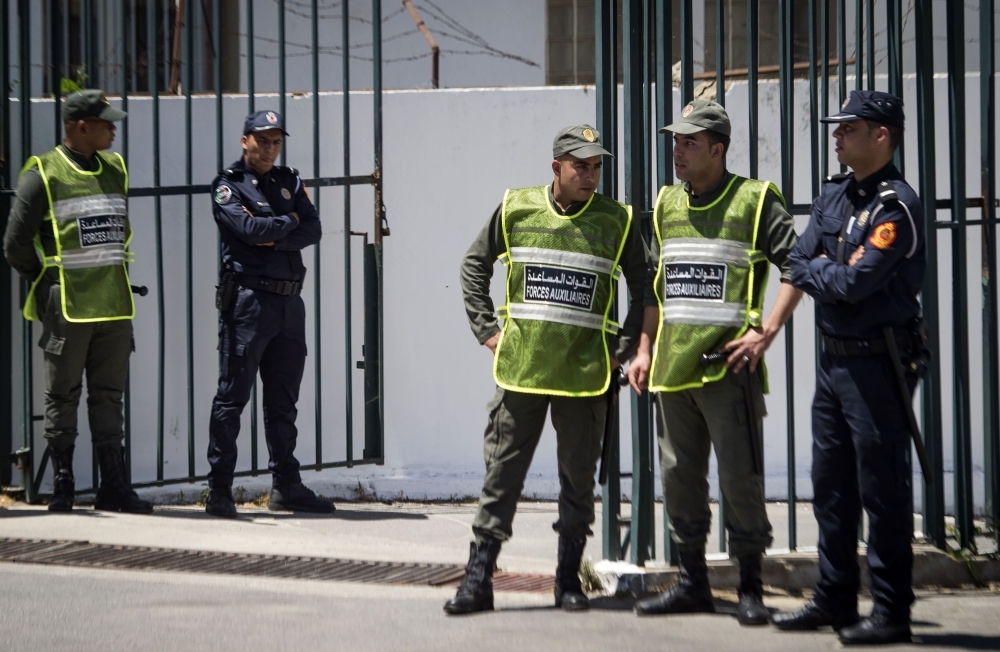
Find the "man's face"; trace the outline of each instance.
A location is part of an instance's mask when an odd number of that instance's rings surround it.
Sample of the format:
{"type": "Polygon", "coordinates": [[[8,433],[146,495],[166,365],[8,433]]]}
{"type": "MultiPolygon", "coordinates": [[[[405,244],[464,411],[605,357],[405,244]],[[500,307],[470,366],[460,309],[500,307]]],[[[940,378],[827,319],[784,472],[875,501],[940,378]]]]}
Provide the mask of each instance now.
{"type": "Polygon", "coordinates": [[[602,156],[597,156],[586,158],[577,158],[571,155],[567,155],[553,161],[553,170],[558,180],[561,196],[560,201],[570,203],[580,202],[589,200],[595,192],[601,176],[602,156]]]}
{"type": "Polygon", "coordinates": [[[835,150],[839,162],[853,169],[858,163],[863,163],[873,158],[880,138],[888,138],[888,131],[880,126],[872,126],[864,120],[855,120],[846,122],[841,122],[833,133],[833,137],[835,141],[835,150]]]}
{"type": "Polygon", "coordinates": [[[711,175],[717,160],[721,160],[723,147],[721,143],[711,144],[705,130],[692,134],[686,134],[674,133],[673,157],[675,174],[682,181],[696,181],[711,175]]]}
{"type": "Polygon", "coordinates": [[[89,147],[97,151],[109,149],[112,145],[115,137],[116,130],[116,126],[114,122],[95,117],[91,117],[78,122],[77,132],[89,147]]]}
{"type": "Polygon", "coordinates": [[[265,131],[253,132],[241,138],[247,164],[257,172],[263,174],[271,170],[281,151],[283,142],[283,135],[280,129],[270,129],[265,131]]]}

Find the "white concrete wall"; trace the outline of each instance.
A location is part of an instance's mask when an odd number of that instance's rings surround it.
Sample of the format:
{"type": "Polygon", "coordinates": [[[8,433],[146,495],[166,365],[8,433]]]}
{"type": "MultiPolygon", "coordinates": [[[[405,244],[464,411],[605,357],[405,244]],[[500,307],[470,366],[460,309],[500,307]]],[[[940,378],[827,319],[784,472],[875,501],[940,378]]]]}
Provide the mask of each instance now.
{"type": "MultiPolygon", "coordinates": [[[[489,356],[468,330],[458,280],[460,258],[500,201],[505,188],[550,182],[550,143],[555,130],[564,125],[594,120],[594,95],[589,87],[393,91],[385,94],[385,198],[392,235],[385,241],[385,362],[386,466],[333,471],[335,477],[391,479],[403,494],[414,498],[477,494],[482,471],[481,437],[493,388],[489,356]]],[[[325,460],[343,459],[345,447],[345,364],[350,363],[354,387],[354,451],[358,457],[363,446],[362,372],[352,369],[361,351],[361,249],[357,237],[351,243],[354,342],[350,362],[344,352],[344,249],[343,190],[331,188],[318,192],[325,229],[318,271],[311,250],[306,251],[310,355],[299,408],[299,457],[305,464],[314,461],[315,361],[313,283],[321,277],[322,411],[325,460]]],[[[162,199],[166,365],[164,425],[166,477],[187,475],[187,426],[185,359],[185,199],[162,199]]],[[[133,281],[150,286],[150,297],[139,298],[132,386],[134,464],[136,481],[155,479],[157,312],[153,199],[137,198],[130,201],[137,261],[132,270],[133,281]]],[[[208,415],[217,375],[216,324],[213,296],[217,268],[216,233],[208,195],[195,196],[192,216],[194,287],[196,472],[205,474],[208,415]]],[[[813,305],[808,297],[795,315],[795,462],[799,497],[810,497],[810,406],[814,370],[813,305]]],[[[786,384],[784,344],[780,339],[768,355],[772,389],[764,428],[768,497],[786,496],[786,384]]],[[[163,99],[160,106],[161,185],[184,183],[183,100],[163,99]]],[[[946,469],[951,469],[951,342],[949,232],[941,232],[942,370],[946,469]]],[[[151,101],[132,98],[129,107],[129,162],[133,188],[152,184],[151,101]]],[[[779,180],[778,84],[769,82],[760,84],[760,177],[779,180]]],[[[208,183],[215,174],[214,99],[197,98],[193,129],[194,183],[208,183]]],[[[288,100],[288,161],[312,177],[311,98],[299,97],[288,100]]],[[[340,94],[321,96],[321,175],[339,175],[342,170],[340,94]]],[[[796,86],[795,203],[809,203],[808,98],[804,82],[796,86]]],[[[360,93],[353,98],[352,173],[371,170],[371,94],[360,93]]],[[[735,128],[729,163],[733,171],[746,174],[746,84],[736,84],[726,97],[735,128]]],[[[527,492],[553,497],[556,486],[554,438],[548,431],[539,447],[527,492]]],[[[937,80],[938,196],[948,197],[946,78],[937,80]]],[[[976,79],[970,76],[967,108],[969,196],[978,195],[976,79]]],[[[972,344],[981,340],[977,299],[979,231],[968,231],[970,306],[968,325],[972,344]]],[[[246,106],[245,96],[225,97],[226,163],[239,157],[239,129],[246,106]]],[[[982,396],[971,394],[977,506],[982,506],[982,396]]],[[[35,102],[33,152],[53,146],[51,101],[35,102]]],[[[370,188],[355,188],[351,229],[371,230],[372,217],[370,188]]],[[[909,178],[916,179],[915,130],[905,142],[909,178]]],[[[249,417],[245,414],[239,468],[249,468],[249,417]]],[[[628,410],[623,411],[623,460],[630,459],[628,410]]],[[[35,413],[41,413],[41,367],[35,364],[35,413]]],[[[981,359],[973,355],[970,373],[975,388],[981,375],[981,359]]],[[[79,476],[87,478],[87,446],[80,446],[79,476]]],[[[906,80],[906,102],[915,106],[915,83],[906,80]]],[[[257,98],[261,109],[278,105],[276,96],[257,98]]],[[[778,276],[772,273],[767,306],[774,300],[778,276]]],[[[266,466],[266,449],[260,433],[260,465],[266,466]]],[[[86,424],[81,422],[81,438],[88,437],[86,424]]],[[[807,218],[796,219],[800,233],[807,218]]]]}

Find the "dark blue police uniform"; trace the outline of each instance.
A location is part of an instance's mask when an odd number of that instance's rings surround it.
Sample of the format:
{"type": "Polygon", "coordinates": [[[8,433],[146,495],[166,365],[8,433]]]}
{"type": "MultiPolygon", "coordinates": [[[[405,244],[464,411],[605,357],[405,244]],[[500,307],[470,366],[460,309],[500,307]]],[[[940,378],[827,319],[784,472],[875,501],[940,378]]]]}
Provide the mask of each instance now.
{"type": "MultiPolygon", "coordinates": [[[[293,454],[296,443],[296,405],[306,357],[305,310],[299,291],[306,272],[300,250],[319,241],[323,232],[317,213],[295,169],[276,165],[265,174],[258,174],[241,159],[222,172],[212,183],[213,215],[220,229],[223,265],[222,283],[231,282],[234,290],[228,306],[220,306],[219,330],[220,378],[211,414],[208,456],[211,467],[209,486],[222,488],[231,487],[237,458],[237,440],[241,414],[250,397],[251,389],[259,368],[261,373],[263,410],[270,469],[275,487],[300,483],[299,464],[293,454]]],[[[248,116],[245,132],[283,127],[279,116],[270,111],[248,116]]]]}
{"type": "MultiPolygon", "coordinates": [[[[810,223],[790,256],[792,284],[816,300],[816,322],[824,340],[812,409],[814,510],[819,526],[820,577],[813,603],[830,614],[846,618],[857,612],[857,594],[860,584],[857,556],[857,533],[862,506],[869,516],[868,559],[875,613],[908,624],[913,596],[911,585],[913,524],[909,506],[909,468],[905,457],[911,446],[908,417],[884,334],[890,326],[906,369],[911,398],[917,379],[919,343],[913,328],[919,314],[919,295],[926,267],[921,204],[916,194],[892,163],[859,182],[850,174],[829,177],[812,207],[810,223]],[[847,262],[860,245],[865,247],[863,257],[852,267],[847,262]]],[[[848,104],[838,122],[869,117],[848,104]]],[[[901,102],[897,121],[902,126],[901,102]]]]}

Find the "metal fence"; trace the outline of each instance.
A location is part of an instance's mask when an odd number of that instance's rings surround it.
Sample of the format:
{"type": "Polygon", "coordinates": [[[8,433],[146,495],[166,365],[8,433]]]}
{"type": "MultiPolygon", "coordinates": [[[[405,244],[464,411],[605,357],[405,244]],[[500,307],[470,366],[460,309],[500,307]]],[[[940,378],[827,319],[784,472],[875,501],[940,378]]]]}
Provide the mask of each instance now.
{"type": "MultiPolygon", "coordinates": [[[[997,224],[995,114],[995,2],[979,1],[979,123],[981,195],[966,197],[966,143],[977,127],[966,122],[965,12],[967,3],[947,2],[936,10],[946,13],[946,26],[935,31],[931,0],[909,0],[904,15],[902,0],[852,0],[854,26],[848,24],[848,0],[778,0],[778,81],[780,88],[780,187],[794,215],[808,215],[810,203],[794,203],[793,182],[795,166],[809,166],[810,198],[819,194],[821,180],[830,173],[830,132],[817,118],[830,113],[831,87],[842,101],[852,88],[876,88],[903,96],[904,20],[913,21],[913,69],[905,74],[915,80],[917,102],[906,105],[912,131],[915,123],[918,169],[909,171],[924,205],[928,271],[922,297],[923,312],[931,327],[931,348],[936,354],[920,387],[923,432],[934,482],[921,481],[924,538],[940,548],[953,535],[959,547],[968,548],[974,536],[971,392],[976,391],[969,365],[971,355],[983,356],[982,384],[984,456],[986,518],[995,525],[1000,514],[1000,386],[998,378],[997,224]],[[935,135],[934,40],[946,40],[950,199],[937,198],[935,135]],[[970,296],[966,239],[977,226],[982,245],[979,296],[970,296]],[[942,345],[951,347],[953,419],[949,427],[942,423],[942,345]],[[954,530],[946,528],[944,451],[950,435],[954,462],[954,530]],[[970,353],[968,317],[970,297],[981,303],[982,345],[970,353]],[[946,279],[951,288],[951,343],[938,337],[944,316],[939,295],[940,279],[946,279]],[[807,62],[794,60],[796,11],[807,12],[807,62]],[[950,242],[951,269],[939,266],[939,237],[950,242]],[[808,79],[808,104],[793,99],[795,79],[808,79]],[[795,142],[795,120],[809,119],[809,141],[795,142]],[[878,35],[882,60],[876,61],[876,10],[884,13],[885,32],[878,35]]],[[[616,162],[607,163],[600,191],[632,205],[649,243],[655,188],[673,182],[669,138],[650,129],[673,121],[672,44],[680,43],[680,100],[682,105],[695,97],[693,0],[600,0],[595,3],[597,121],[612,151],[623,151],[625,191],[618,190],[616,162]],[[618,116],[616,34],[622,33],[624,116],[618,116]],[[620,148],[616,136],[623,120],[624,140],[620,148]],[[679,23],[672,18],[679,7],[679,23]]],[[[654,475],[657,457],[650,402],[632,395],[632,469],[618,474],[617,458],[604,493],[604,557],[641,563],[656,557],[654,523],[654,475]],[[620,477],[632,477],[631,516],[622,518],[620,477]]],[[[699,78],[715,78],[718,102],[724,103],[727,77],[747,79],[749,103],[749,175],[759,176],[759,80],[773,69],[760,66],[760,5],[759,0],[705,0],[706,10],[715,4],[715,62],[726,62],[727,15],[746,12],[747,69],[728,71],[720,64],[714,74],[700,74],[699,78]]],[[[792,342],[796,325],[791,319],[785,327],[787,415],[788,539],[791,550],[797,548],[794,396],[796,381],[792,342]]],[[[673,559],[668,529],[662,532],[664,558],[673,559]]],[[[720,526],[720,550],[726,550],[725,531],[720,526]]],[[[896,155],[896,165],[903,169],[903,148],[896,155]]]]}
{"type": "MultiPolygon", "coordinates": [[[[245,35],[224,27],[224,12],[239,8],[238,0],[113,0],[46,0],[40,3],[16,0],[17,25],[10,24],[14,2],[0,0],[0,169],[0,219],[5,228],[20,162],[12,159],[11,111],[19,111],[18,149],[22,159],[30,154],[33,131],[50,127],[32,123],[32,98],[54,98],[53,144],[62,142],[61,93],[74,84],[85,87],[98,84],[126,111],[137,90],[152,101],[153,146],[144,160],[129,160],[129,121],[121,125],[122,151],[131,166],[152,166],[152,185],[130,189],[129,198],[152,198],[156,272],[152,290],[158,325],[156,379],[156,478],[134,483],[139,487],[205,480],[195,470],[196,447],[194,365],[192,223],[194,197],[207,195],[211,187],[192,178],[193,159],[215,156],[216,169],[223,169],[223,90],[227,85],[225,39],[245,37],[247,113],[255,110],[258,91],[255,87],[255,22],[277,25],[278,109],[284,116],[290,91],[286,87],[285,14],[292,11],[311,20],[311,106],[312,170],[304,185],[314,188],[313,201],[320,209],[324,187],[343,186],[343,270],[322,270],[320,264],[320,245],[313,247],[313,369],[315,388],[315,458],[304,470],[383,463],[382,292],[382,242],[389,233],[382,197],[382,22],[372,19],[372,73],[373,166],[362,175],[351,175],[350,69],[348,56],[348,2],[342,2],[342,100],[343,176],[320,176],[320,123],[319,2],[295,2],[294,9],[277,0],[274,7],[250,0],[243,2],[245,35]],[[185,211],[165,218],[183,221],[186,245],[184,249],[186,398],[186,473],[169,477],[164,469],[166,321],[162,197],[185,196],[185,211]],[[321,353],[323,325],[318,307],[324,279],[343,274],[344,299],[346,416],[343,451],[324,450],[322,383],[324,372],[321,353]],[[351,237],[363,238],[364,313],[363,359],[355,364],[364,370],[364,447],[360,457],[355,453],[352,375],[354,371],[351,237]],[[183,95],[184,157],[184,185],[161,186],[161,98],[163,94],[183,95]],[[194,88],[214,93],[216,143],[196,142],[192,136],[194,88]],[[352,185],[373,187],[374,218],[369,231],[355,231],[352,226],[352,185]],[[42,69],[42,88],[32,88],[33,70],[42,69]],[[15,60],[19,73],[14,94],[10,72],[15,60]],[[13,30],[19,35],[17,53],[10,47],[13,30]],[[32,23],[40,8],[44,24],[32,23]],[[101,39],[115,46],[98,50],[101,39]],[[116,53],[116,57],[99,57],[99,51],[116,53]]],[[[22,321],[16,340],[10,327],[29,286],[22,280],[19,295],[12,296],[11,269],[0,264],[0,341],[12,341],[13,347],[0,354],[0,485],[12,485],[14,461],[20,469],[27,502],[36,501],[48,458],[48,450],[37,451],[35,441],[41,420],[39,398],[33,395],[34,334],[31,322],[22,321]],[[12,381],[23,387],[20,415],[20,449],[7,455],[14,448],[12,381]],[[12,350],[20,353],[19,370],[14,369],[12,350]]],[[[250,469],[236,475],[258,475],[257,391],[254,386],[250,408],[250,469]]],[[[125,396],[126,467],[131,475],[133,418],[128,390],[125,396]]],[[[381,0],[371,0],[372,16],[381,16],[381,0]]],[[[96,487],[96,461],[92,475],[96,487]]]]}

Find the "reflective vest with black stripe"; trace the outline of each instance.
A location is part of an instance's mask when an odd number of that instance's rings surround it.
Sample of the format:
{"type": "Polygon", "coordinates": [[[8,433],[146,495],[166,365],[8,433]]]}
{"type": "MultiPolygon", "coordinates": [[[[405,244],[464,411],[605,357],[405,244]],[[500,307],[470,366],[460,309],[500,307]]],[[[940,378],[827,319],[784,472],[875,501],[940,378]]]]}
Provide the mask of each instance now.
{"type": "Polygon", "coordinates": [[[499,310],[504,323],[494,362],[494,378],[501,388],[529,393],[564,396],[596,396],[606,391],[610,380],[610,358],[606,333],[617,333],[617,326],[609,317],[619,273],[618,264],[631,221],[631,209],[596,193],[577,214],[562,216],[551,205],[547,186],[506,191],[502,209],[502,223],[507,252],[500,257],[508,267],[506,283],[506,305],[499,310]]]}
{"type": "Polygon", "coordinates": [[[659,262],[654,285],[661,317],[650,376],[650,391],[675,391],[699,387],[723,378],[727,368],[721,363],[703,367],[700,356],[720,350],[724,344],[741,336],[751,327],[759,327],[769,265],[762,252],[755,248],[766,194],[770,189],[784,202],[776,187],[771,183],[733,175],[718,199],[705,207],[691,207],[683,185],[667,186],[661,189],[654,212],[654,225],[659,247],[659,262]]]}
{"type": "Polygon", "coordinates": [[[36,301],[35,290],[48,268],[58,268],[62,314],[68,322],[94,322],[133,319],[134,305],[126,265],[133,259],[128,247],[132,234],[128,220],[126,200],[128,177],[124,161],[118,153],[96,153],[97,171],[84,171],[75,166],[59,147],[42,155],[29,158],[21,173],[36,167],[46,189],[49,211],[42,228],[51,228],[56,251],[45,251],[40,235],[35,236],[34,245],[43,264],[42,272],[33,284],[24,308],[24,317],[29,320],[38,320],[36,301]]]}

